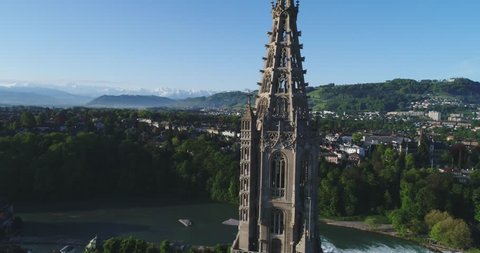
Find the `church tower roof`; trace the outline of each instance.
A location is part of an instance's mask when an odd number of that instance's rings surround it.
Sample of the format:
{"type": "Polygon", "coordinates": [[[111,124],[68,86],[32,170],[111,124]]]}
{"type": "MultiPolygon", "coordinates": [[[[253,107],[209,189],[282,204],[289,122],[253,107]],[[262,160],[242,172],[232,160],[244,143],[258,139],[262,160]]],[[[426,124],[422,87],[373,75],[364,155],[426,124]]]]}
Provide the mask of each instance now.
{"type": "Polygon", "coordinates": [[[249,119],[249,120],[253,119],[254,115],[253,108],[252,110],[251,103],[251,95],[248,96],[248,97],[246,106],[244,114],[243,113],[242,119],[249,119]]]}

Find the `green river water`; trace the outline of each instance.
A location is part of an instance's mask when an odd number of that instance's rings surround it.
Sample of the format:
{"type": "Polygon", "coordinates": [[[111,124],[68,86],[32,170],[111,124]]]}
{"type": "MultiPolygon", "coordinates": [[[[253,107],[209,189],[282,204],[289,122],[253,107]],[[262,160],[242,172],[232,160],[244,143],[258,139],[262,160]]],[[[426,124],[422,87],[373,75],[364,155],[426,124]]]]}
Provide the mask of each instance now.
{"type": "MultiPolygon", "coordinates": [[[[94,202],[32,206],[18,206],[16,212],[24,221],[25,225],[22,236],[33,238],[49,238],[55,241],[69,239],[85,241],[97,235],[103,239],[115,236],[132,236],[153,242],[159,242],[165,239],[197,245],[210,245],[231,243],[236,235],[236,227],[221,225],[223,221],[237,216],[236,207],[232,205],[212,203],[198,204],[152,205],[150,200],[148,204],[136,201],[117,204],[94,202]],[[181,218],[187,218],[193,221],[193,227],[185,227],[177,221],[181,218]]],[[[321,224],[322,244],[325,253],[334,252],[342,253],[361,252],[430,252],[425,249],[410,242],[395,238],[346,228],[342,228],[321,224]]],[[[33,253],[49,253],[54,249],[60,249],[64,243],[44,244],[36,244],[24,244],[25,247],[33,249],[33,253]]],[[[84,250],[79,248],[75,253],[80,253],[84,250]]]]}

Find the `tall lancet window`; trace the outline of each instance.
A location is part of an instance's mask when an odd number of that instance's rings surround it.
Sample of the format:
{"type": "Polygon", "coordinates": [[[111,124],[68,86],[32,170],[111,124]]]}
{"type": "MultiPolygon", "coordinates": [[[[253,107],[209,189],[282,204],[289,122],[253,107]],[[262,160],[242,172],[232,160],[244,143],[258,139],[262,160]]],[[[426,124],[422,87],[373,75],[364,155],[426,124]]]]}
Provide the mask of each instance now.
{"type": "Polygon", "coordinates": [[[280,235],[284,233],[284,215],[283,211],[278,209],[274,209],[272,212],[271,221],[270,231],[271,233],[276,235],[280,235]]]}
{"type": "Polygon", "coordinates": [[[273,155],[271,165],[271,186],[272,196],[278,198],[283,197],[285,196],[286,176],[286,160],[283,154],[282,154],[278,152],[273,155]]]}
{"type": "Polygon", "coordinates": [[[289,86],[288,83],[288,77],[286,73],[281,73],[279,77],[278,78],[278,82],[277,93],[287,93],[288,91],[289,86]]]}
{"type": "Polygon", "coordinates": [[[282,53],[280,59],[280,67],[288,67],[288,54],[287,49],[285,46],[282,50],[282,53]]]}

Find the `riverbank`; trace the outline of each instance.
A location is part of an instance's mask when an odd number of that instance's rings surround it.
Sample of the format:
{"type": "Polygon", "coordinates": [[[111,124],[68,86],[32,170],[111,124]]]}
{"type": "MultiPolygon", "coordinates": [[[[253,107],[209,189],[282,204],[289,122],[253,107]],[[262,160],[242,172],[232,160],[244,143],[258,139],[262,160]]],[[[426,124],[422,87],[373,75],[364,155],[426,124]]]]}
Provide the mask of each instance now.
{"type": "Polygon", "coordinates": [[[342,221],[324,218],[320,220],[328,225],[337,226],[351,228],[365,231],[374,232],[387,235],[396,237],[400,237],[396,231],[393,228],[391,224],[379,224],[374,227],[372,227],[364,222],[362,221],[342,221]]]}
{"type": "Polygon", "coordinates": [[[463,252],[459,251],[441,245],[423,242],[412,238],[408,238],[400,235],[396,232],[391,224],[378,224],[373,227],[363,221],[346,221],[323,218],[319,220],[328,225],[349,228],[365,231],[386,235],[401,239],[402,239],[417,243],[430,250],[434,252],[441,253],[447,253],[463,252]]]}
{"type": "MultiPolygon", "coordinates": [[[[26,248],[32,248],[34,253],[50,252],[54,249],[59,249],[65,246],[66,240],[74,239],[81,243],[86,243],[96,234],[101,240],[113,237],[132,237],[159,244],[163,239],[189,245],[205,245],[230,244],[235,238],[237,231],[236,227],[222,225],[223,221],[238,215],[238,206],[218,203],[172,204],[165,201],[154,199],[141,201],[109,202],[93,201],[87,201],[70,203],[53,203],[43,206],[29,205],[19,206],[17,213],[25,222],[23,230],[16,242],[24,242],[26,248]],[[179,223],[178,219],[186,217],[194,222],[192,227],[186,227],[179,223]],[[44,244],[47,240],[39,240],[39,238],[48,238],[54,244],[44,244]]],[[[359,230],[343,228],[320,223],[322,234],[322,243],[326,248],[325,252],[340,252],[349,253],[362,252],[431,253],[427,249],[409,241],[397,239],[397,238],[359,230]]]]}

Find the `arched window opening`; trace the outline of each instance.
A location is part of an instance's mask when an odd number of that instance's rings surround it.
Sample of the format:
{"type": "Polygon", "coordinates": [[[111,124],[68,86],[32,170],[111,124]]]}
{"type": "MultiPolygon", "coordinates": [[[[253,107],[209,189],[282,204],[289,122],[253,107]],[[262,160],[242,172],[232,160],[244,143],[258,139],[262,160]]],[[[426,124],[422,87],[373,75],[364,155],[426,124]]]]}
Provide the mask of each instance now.
{"type": "Polygon", "coordinates": [[[278,79],[278,83],[277,92],[280,93],[287,93],[289,88],[289,83],[287,74],[283,73],[282,73],[278,79]]]}
{"type": "Polygon", "coordinates": [[[282,50],[282,52],[280,60],[280,67],[287,67],[288,65],[288,60],[287,49],[285,46],[282,50]]]}
{"type": "Polygon", "coordinates": [[[248,191],[249,189],[248,183],[248,179],[244,179],[242,182],[242,188],[244,191],[248,191]]]}
{"type": "Polygon", "coordinates": [[[242,175],[247,176],[249,176],[248,164],[246,163],[244,163],[242,167],[242,175]]]}
{"type": "Polygon", "coordinates": [[[270,232],[275,235],[280,235],[284,233],[284,215],[283,211],[276,209],[272,211],[270,232]]]}
{"type": "Polygon", "coordinates": [[[242,121],[242,129],[245,130],[250,130],[250,126],[249,121],[245,120],[246,121],[242,121]]]}
{"type": "Polygon", "coordinates": [[[286,176],[286,160],[284,156],[280,153],[276,153],[272,158],[271,167],[271,186],[272,196],[275,197],[283,197],[285,196],[286,176]]]}
{"type": "Polygon", "coordinates": [[[290,58],[291,66],[294,68],[300,67],[298,65],[297,58],[294,56],[293,56],[290,58]]]}
{"type": "Polygon", "coordinates": [[[240,217],[242,221],[248,221],[248,210],[246,209],[241,209],[240,212],[240,217]]]}
{"type": "Polygon", "coordinates": [[[300,79],[296,76],[292,76],[292,90],[295,91],[299,92],[303,92],[302,88],[301,90],[300,79]]]}
{"type": "Polygon", "coordinates": [[[283,42],[287,42],[289,33],[287,31],[285,26],[283,29],[280,30],[282,30],[281,35],[281,41],[283,42]]]}
{"type": "Polygon", "coordinates": [[[242,158],[243,160],[247,160],[248,162],[249,158],[249,149],[250,148],[246,147],[242,149],[242,158]]]}
{"type": "Polygon", "coordinates": [[[244,206],[248,206],[248,195],[247,194],[243,194],[242,197],[242,205],[244,206]]]}

